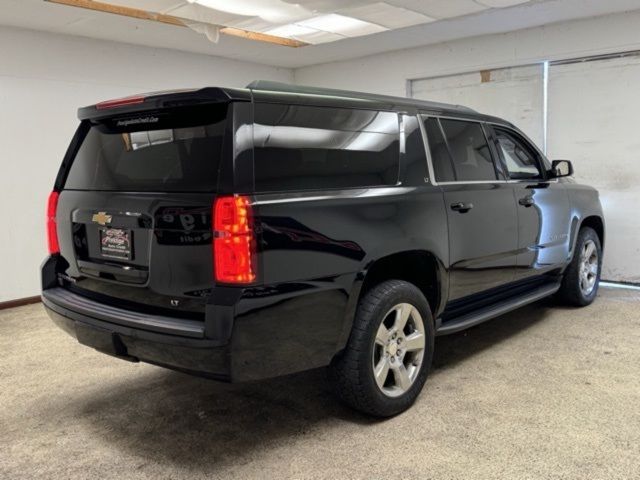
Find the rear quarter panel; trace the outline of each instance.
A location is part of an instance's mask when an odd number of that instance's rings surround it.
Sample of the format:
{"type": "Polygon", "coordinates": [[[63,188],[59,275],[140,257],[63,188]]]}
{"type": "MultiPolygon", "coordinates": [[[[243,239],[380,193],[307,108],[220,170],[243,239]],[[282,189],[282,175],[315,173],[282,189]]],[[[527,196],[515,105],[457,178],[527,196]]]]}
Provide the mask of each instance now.
{"type": "Polygon", "coordinates": [[[350,332],[361,283],[368,265],[380,257],[407,250],[427,250],[444,263],[447,252],[446,218],[440,188],[426,186],[422,187],[383,187],[332,191],[279,194],[260,194],[255,197],[255,225],[259,232],[259,271],[261,287],[246,288],[237,308],[233,339],[232,372],[234,379],[260,378],[299,370],[327,365],[336,352],[343,348],[350,332]]]}

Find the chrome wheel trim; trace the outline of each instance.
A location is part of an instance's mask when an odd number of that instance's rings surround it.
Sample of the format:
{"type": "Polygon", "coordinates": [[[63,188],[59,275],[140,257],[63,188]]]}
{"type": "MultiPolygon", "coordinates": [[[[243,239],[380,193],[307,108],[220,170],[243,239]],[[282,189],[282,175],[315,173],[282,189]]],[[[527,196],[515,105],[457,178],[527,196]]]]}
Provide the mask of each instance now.
{"type": "Polygon", "coordinates": [[[584,296],[589,296],[594,290],[598,276],[599,266],[598,252],[594,240],[587,240],[584,245],[580,254],[579,271],[579,286],[581,291],[584,296]]]}
{"type": "Polygon", "coordinates": [[[420,371],[424,356],[426,341],[423,319],[416,307],[407,303],[402,303],[391,308],[383,318],[376,333],[372,357],[372,363],[373,375],[377,385],[384,395],[391,397],[397,397],[407,392],[415,381],[420,371]]]}

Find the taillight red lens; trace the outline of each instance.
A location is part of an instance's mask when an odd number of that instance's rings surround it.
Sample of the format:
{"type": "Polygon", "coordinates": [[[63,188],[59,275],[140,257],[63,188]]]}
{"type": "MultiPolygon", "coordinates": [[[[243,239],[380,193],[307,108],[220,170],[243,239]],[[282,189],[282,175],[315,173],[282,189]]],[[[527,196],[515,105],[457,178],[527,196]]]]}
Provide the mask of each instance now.
{"type": "Polygon", "coordinates": [[[48,198],[47,209],[47,217],[46,221],[48,245],[49,254],[57,254],[60,252],[57,232],[56,216],[59,193],[55,191],[52,191],[48,198]]]}
{"type": "Polygon", "coordinates": [[[98,110],[113,108],[130,105],[139,104],[144,102],[146,97],[143,95],[137,95],[135,96],[126,97],[118,99],[109,100],[97,103],[94,107],[98,110]]]}
{"type": "Polygon", "coordinates": [[[243,284],[252,282],[256,279],[255,263],[255,239],[252,224],[252,214],[250,200],[244,196],[223,196],[216,199],[213,211],[214,219],[214,239],[213,244],[215,279],[219,282],[224,283],[243,284]]]}

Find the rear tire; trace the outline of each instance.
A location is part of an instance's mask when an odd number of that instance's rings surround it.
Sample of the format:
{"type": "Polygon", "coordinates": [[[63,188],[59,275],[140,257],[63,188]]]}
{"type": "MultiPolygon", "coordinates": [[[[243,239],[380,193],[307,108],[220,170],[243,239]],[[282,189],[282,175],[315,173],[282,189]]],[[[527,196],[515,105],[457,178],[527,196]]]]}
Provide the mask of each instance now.
{"type": "Polygon", "coordinates": [[[565,303],[576,306],[586,306],[592,303],[596,297],[600,279],[602,256],[600,240],[596,232],[591,227],[584,227],[579,231],[572,259],[564,274],[560,290],[558,292],[558,297],[565,303]]]}
{"type": "Polygon", "coordinates": [[[434,325],[428,302],[420,290],[412,284],[398,280],[390,280],[382,283],[371,289],[360,301],[351,334],[346,347],[332,362],[329,373],[332,384],[339,398],[348,405],[366,414],[381,417],[389,417],[403,412],[413,404],[425,383],[432,362],[434,341],[434,325]]]}

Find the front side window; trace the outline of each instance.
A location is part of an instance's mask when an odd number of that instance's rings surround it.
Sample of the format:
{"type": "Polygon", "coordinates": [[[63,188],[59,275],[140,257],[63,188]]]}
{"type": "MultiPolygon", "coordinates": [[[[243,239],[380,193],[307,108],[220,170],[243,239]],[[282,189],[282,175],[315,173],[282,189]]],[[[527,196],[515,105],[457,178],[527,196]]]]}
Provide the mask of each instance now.
{"type": "Polygon", "coordinates": [[[457,181],[488,181],[497,179],[496,171],[487,141],[484,132],[480,123],[460,120],[440,119],[441,123],[453,161],[454,170],[457,181]]]}
{"type": "Polygon", "coordinates": [[[257,191],[309,190],[394,185],[398,182],[400,149],[398,115],[393,112],[326,107],[256,103],[253,132],[254,142],[255,187],[257,191]]]}
{"type": "Polygon", "coordinates": [[[541,172],[537,161],[537,157],[532,148],[527,145],[524,141],[514,134],[506,130],[498,128],[494,128],[496,135],[496,142],[505,163],[511,179],[534,179],[541,178],[541,172]]]}

